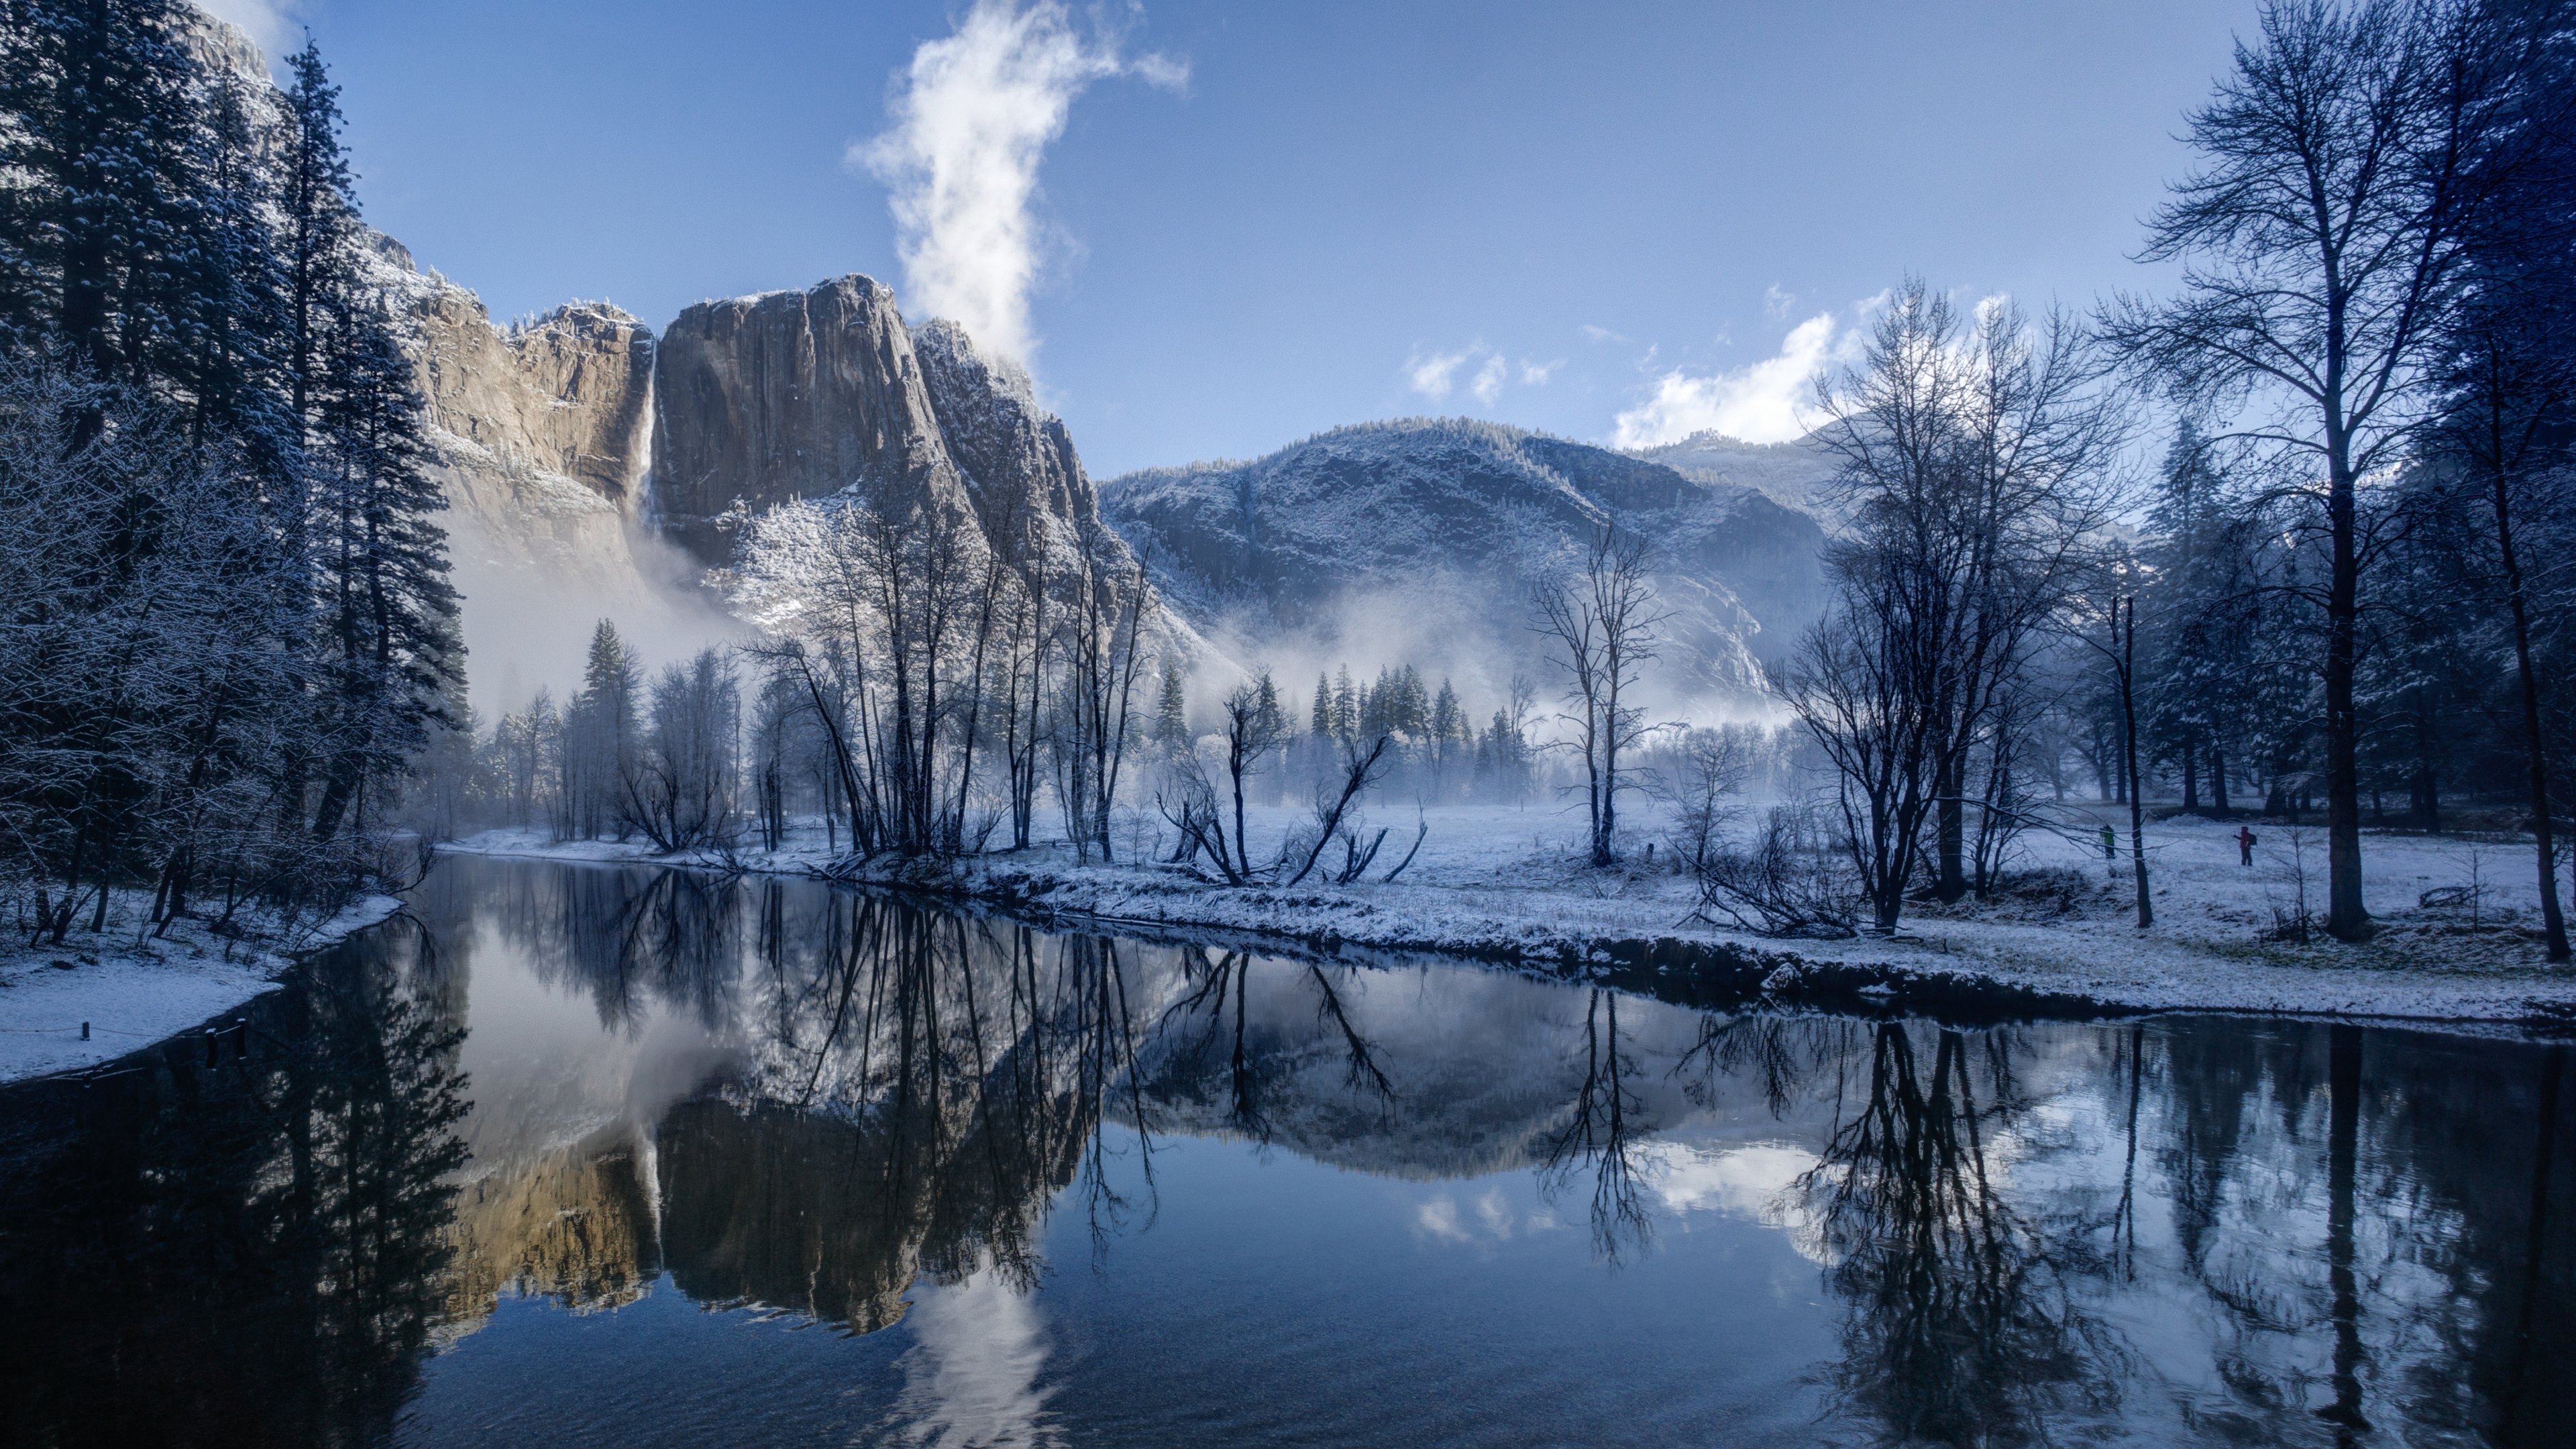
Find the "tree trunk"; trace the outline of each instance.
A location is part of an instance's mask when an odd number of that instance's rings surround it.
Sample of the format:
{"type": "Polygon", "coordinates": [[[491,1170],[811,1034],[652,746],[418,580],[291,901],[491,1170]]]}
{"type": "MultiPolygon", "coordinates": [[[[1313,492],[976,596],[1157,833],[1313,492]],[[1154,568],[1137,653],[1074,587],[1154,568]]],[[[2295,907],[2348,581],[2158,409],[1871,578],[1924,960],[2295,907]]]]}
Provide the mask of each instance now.
{"type": "MultiPolygon", "coordinates": [[[[2137,738],[2134,693],[2134,598],[2127,602],[2128,621],[2123,639],[2119,678],[2126,748],[2126,767],[2133,780],[2137,774],[2137,738]]],[[[2135,885],[2137,925],[2140,929],[2151,928],[2153,921],[2148,872],[2143,851],[2143,805],[2139,791],[2131,789],[2129,804],[2133,872],[2135,885]]]]}
{"type": "Polygon", "coordinates": [[[2328,648],[2324,675],[2329,864],[2329,906],[2325,929],[2340,940],[2357,941],[2370,934],[2370,922],[2363,893],[2356,681],[2358,634],[2358,571],[2355,482],[2347,455],[2348,442],[2338,425],[2330,434],[2330,493],[2328,510],[2332,543],[2332,564],[2328,603],[2328,648]]]}
{"type": "Polygon", "coordinates": [[[1955,743],[1936,764],[1937,873],[1935,894],[1943,903],[1955,903],[1967,894],[1964,866],[1964,783],[1966,748],[1955,743]]]}
{"type": "Polygon", "coordinates": [[[2316,1411],[2318,1417],[2350,1433],[2367,1431],[2370,1426],[2361,1409],[2362,1348],[2358,1325],[2360,1310],[2356,1242],[2359,1095],[2362,1040],[2359,1027],[2340,1025],[2330,1028],[2327,1252],[2334,1338],[2331,1380],[2335,1402],[2316,1411]]]}
{"type": "Polygon", "coordinates": [[[2545,734],[2542,723],[2540,691],[2533,660],[2528,607],[2514,538],[2508,481],[2500,467],[2492,479],[2492,497],[2516,655],[2526,760],[2536,840],[2538,876],[2548,959],[2554,962],[2568,962],[2571,951],[2558,889],[2545,734]]]}

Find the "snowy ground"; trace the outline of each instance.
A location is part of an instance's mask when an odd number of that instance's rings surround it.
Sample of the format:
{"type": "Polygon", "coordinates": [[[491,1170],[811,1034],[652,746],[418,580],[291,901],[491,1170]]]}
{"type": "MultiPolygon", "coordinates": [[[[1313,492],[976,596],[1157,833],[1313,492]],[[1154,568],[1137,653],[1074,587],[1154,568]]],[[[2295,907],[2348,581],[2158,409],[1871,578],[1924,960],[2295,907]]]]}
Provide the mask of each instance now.
{"type": "MultiPolygon", "coordinates": [[[[1332,947],[1457,951],[1542,963],[1705,961],[1727,947],[1751,957],[1783,997],[1831,979],[1835,990],[1908,1001],[2000,988],[2129,1009],[2251,1011],[2464,1021],[2576,1021],[2576,972],[2546,966],[2536,932],[2537,891],[2529,841],[2369,832],[2364,840],[2367,894],[2380,934],[2363,945],[2266,939],[2297,908],[2303,864],[2309,910],[2323,910],[2324,830],[2256,820],[2256,865],[2239,865],[2233,823],[2174,817],[2146,830],[2157,924],[2135,928],[2124,815],[2116,878],[2089,834],[2025,836],[2015,866],[2045,877],[1997,904],[1912,908],[1897,940],[1777,941],[1692,921],[1693,886],[1668,868],[1670,845],[1658,842],[1654,868],[1643,857],[1658,822],[1644,814],[1625,866],[1603,872],[1582,865],[1580,814],[1539,807],[1434,807],[1423,851],[1395,885],[1379,882],[1414,835],[1413,811],[1378,810],[1389,840],[1367,883],[1333,887],[1314,875],[1297,889],[1211,887],[1157,866],[1080,867],[1062,844],[931,870],[882,868],[884,883],[970,894],[1026,910],[1130,924],[1283,934],[1332,947]],[[2424,908],[2425,892],[2477,885],[2478,905],[2424,908]]],[[[464,852],[596,860],[653,860],[641,842],[550,843],[539,831],[493,831],[447,847],[464,852]]],[[[798,830],[780,853],[742,852],[727,863],[756,871],[808,871],[829,859],[819,831],[798,830]]],[[[1137,816],[1121,834],[1130,859],[1154,859],[1153,822],[1137,816]]],[[[1285,832],[1290,813],[1270,809],[1253,820],[1255,853],[1285,832]]]]}
{"type": "Polygon", "coordinates": [[[201,920],[183,920],[162,940],[142,935],[135,923],[145,902],[119,898],[106,930],[96,935],[77,925],[61,947],[29,945],[16,933],[0,944],[0,1082],[87,1067],[121,1056],[226,1013],[271,987],[296,955],[331,944],[392,914],[401,903],[391,896],[367,897],[329,920],[296,924],[254,918],[244,939],[230,940],[210,934],[201,920]]]}

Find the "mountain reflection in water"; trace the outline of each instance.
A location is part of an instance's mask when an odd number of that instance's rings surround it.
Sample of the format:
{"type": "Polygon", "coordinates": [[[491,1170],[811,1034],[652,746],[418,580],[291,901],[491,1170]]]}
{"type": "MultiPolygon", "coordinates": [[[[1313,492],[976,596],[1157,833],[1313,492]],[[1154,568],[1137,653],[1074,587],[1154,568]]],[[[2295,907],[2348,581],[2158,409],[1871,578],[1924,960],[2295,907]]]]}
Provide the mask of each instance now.
{"type": "Polygon", "coordinates": [[[2010,1444],[2084,1438],[2245,1443],[2563,1443],[2576,1408],[2576,1255],[2563,1045],[2353,1027],[2214,1019],[1977,1027],[1780,1014],[1447,963],[1339,964],[1070,934],[793,882],[453,858],[417,894],[413,915],[321,961],[218,1038],[183,1037],[99,1079],[0,1090],[0,1422],[9,1443],[736,1442],[1674,1442],[2010,1444]]]}

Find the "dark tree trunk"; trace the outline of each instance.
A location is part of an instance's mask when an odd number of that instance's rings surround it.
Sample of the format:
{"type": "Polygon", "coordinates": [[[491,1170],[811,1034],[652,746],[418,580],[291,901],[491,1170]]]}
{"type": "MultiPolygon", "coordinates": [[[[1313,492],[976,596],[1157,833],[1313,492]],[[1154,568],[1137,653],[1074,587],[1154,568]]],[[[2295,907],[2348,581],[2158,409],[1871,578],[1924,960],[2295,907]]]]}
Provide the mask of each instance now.
{"type": "Polygon", "coordinates": [[[1943,903],[1954,903],[1964,897],[1968,891],[1964,867],[1964,804],[1965,748],[1954,746],[1936,767],[1938,797],[1937,812],[1937,863],[1936,895],[1943,903]]]}

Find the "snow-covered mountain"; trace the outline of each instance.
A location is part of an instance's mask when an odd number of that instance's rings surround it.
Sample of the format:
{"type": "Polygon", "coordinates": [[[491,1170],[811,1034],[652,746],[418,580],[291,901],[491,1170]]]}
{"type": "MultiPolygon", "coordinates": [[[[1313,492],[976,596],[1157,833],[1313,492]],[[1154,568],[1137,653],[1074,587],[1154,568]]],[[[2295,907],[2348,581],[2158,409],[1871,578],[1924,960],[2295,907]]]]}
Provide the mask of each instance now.
{"type": "Polygon", "coordinates": [[[1102,484],[1102,513],[1145,558],[1164,596],[1201,632],[1241,658],[1289,664],[1410,662],[1499,688],[1510,671],[1536,660],[1530,592],[1549,571],[1565,567],[1605,519],[1652,539],[1666,644],[1657,671],[1673,696],[1750,699],[1760,691],[1762,661],[1776,659],[1821,608],[1817,522],[1747,483],[1696,480],[1664,464],[1579,443],[1471,420],[1408,420],[1334,429],[1257,460],[1138,471],[1102,484]]]}
{"type": "Polygon", "coordinates": [[[1832,514],[1830,493],[1836,467],[1834,460],[1813,437],[1777,444],[1752,444],[1714,430],[1704,430],[1667,445],[1627,450],[1631,456],[1666,466],[1697,482],[1754,488],[1777,503],[1822,517],[1832,514]]]}

